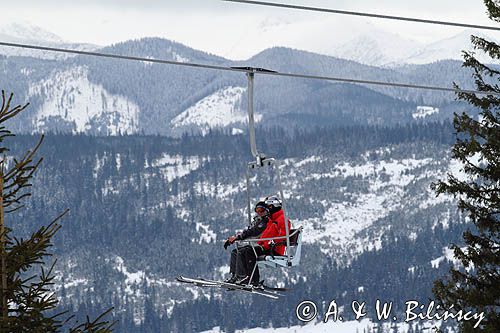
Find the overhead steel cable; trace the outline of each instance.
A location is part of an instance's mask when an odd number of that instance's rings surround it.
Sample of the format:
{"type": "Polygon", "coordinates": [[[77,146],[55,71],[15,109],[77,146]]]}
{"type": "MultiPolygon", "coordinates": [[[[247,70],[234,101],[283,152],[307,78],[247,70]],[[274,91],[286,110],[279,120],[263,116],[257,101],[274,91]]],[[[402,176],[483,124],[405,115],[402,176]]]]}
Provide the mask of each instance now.
{"type": "Polygon", "coordinates": [[[416,18],[397,16],[379,14],[351,11],[322,8],[305,6],[288,4],[259,1],[235,0],[222,0],[220,1],[266,6],[293,9],[321,12],[338,14],[347,15],[360,16],[393,20],[406,21],[420,23],[434,24],[469,28],[500,31],[500,27],[488,26],[455,22],[433,20],[416,18]]]}
{"type": "MultiPolygon", "coordinates": [[[[134,56],[126,56],[122,55],[88,51],[83,51],[79,50],[58,48],[42,46],[26,44],[3,42],[0,41],[0,46],[14,47],[21,48],[65,53],[73,54],[93,56],[109,58],[128,60],[141,61],[145,61],[154,63],[167,64],[186,66],[193,67],[197,67],[213,69],[222,70],[228,70],[228,67],[213,65],[182,62],[172,61],[167,60],[146,58],[134,56]]],[[[244,73],[246,71],[240,70],[244,73]]]]}
{"type": "Polygon", "coordinates": [[[15,43],[3,42],[0,41],[0,46],[14,47],[28,49],[57,52],[72,54],[92,56],[145,62],[174,65],[188,67],[201,68],[217,70],[250,73],[286,77],[310,79],[334,81],[348,83],[352,83],[383,86],[387,86],[416,89],[432,90],[459,93],[457,92],[488,95],[495,95],[500,96],[500,93],[474,90],[460,89],[444,87],[403,83],[356,79],[314,75],[293,73],[286,73],[264,70],[260,70],[249,67],[233,67],[186,62],[173,61],[169,60],[147,58],[143,57],[121,55],[115,54],[67,49],[15,43]]]}

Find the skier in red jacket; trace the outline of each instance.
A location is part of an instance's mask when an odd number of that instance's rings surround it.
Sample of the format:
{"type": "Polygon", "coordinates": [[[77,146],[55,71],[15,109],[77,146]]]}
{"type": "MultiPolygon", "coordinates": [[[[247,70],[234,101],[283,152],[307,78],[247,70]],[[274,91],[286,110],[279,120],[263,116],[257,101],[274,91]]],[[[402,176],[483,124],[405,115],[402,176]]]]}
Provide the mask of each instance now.
{"type": "MultiPolygon", "coordinates": [[[[286,242],[286,233],[284,215],[281,202],[277,196],[271,196],[256,204],[255,211],[261,219],[260,223],[247,229],[240,234],[234,236],[230,236],[225,242],[224,247],[226,248],[237,240],[243,240],[247,238],[258,236],[259,232],[261,239],[285,236],[274,240],[265,240],[259,241],[254,245],[248,245],[234,249],[231,254],[231,262],[230,269],[231,277],[226,281],[230,283],[248,284],[258,256],[265,255],[284,255],[286,246],[282,243],[286,242]]],[[[255,267],[255,271],[251,283],[258,286],[260,278],[258,267],[255,267]]],[[[290,231],[290,221],[289,226],[290,231]]]]}

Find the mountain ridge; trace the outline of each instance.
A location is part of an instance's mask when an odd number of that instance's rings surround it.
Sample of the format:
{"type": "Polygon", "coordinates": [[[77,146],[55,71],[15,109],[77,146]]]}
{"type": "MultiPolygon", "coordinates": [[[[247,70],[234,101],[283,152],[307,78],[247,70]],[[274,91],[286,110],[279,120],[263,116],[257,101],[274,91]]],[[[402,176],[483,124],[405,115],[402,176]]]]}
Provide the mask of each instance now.
{"type": "MultiPolygon", "coordinates": [[[[55,131],[101,135],[115,135],[119,133],[139,133],[169,135],[180,135],[184,133],[198,133],[203,129],[187,125],[184,130],[170,128],[171,121],[205,99],[215,98],[217,93],[230,87],[246,87],[247,83],[243,74],[209,69],[91,57],[81,55],[58,61],[20,57],[7,57],[0,59],[5,74],[0,80],[0,84],[7,89],[15,82],[14,92],[32,103],[33,108],[15,126],[24,133],[55,131]],[[77,81],[69,73],[81,73],[77,81]],[[91,106],[92,110],[87,110],[85,104],[91,106]],[[91,91],[84,96],[81,91],[91,91]]],[[[255,82],[255,104],[257,113],[265,114],[273,122],[281,117],[288,128],[301,127],[305,119],[318,123],[325,121],[344,125],[353,124],[394,124],[402,122],[442,120],[451,117],[452,113],[466,106],[456,102],[452,93],[408,89],[385,86],[363,85],[257,75],[255,82]],[[440,112],[418,120],[411,117],[419,107],[439,108],[440,112]]],[[[246,61],[234,62],[172,41],[159,38],[144,38],[120,43],[101,49],[102,52],[178,61],[227,66],[243,66],[262,67],[283,72],[356,79],[447,86],[456,81],[462,88],[471,88],[469,72],[456,61],[443,61],[427,65],[409,65],[391,68],[385,68],[361,64],[354,61],[283,47],[275,47],[263,51],[246,61]]],[[[246,110],[246,93],[233,106],[239,112],[246,110]]],[[[202,118],[214,118],[209,108],[198,112],[202,118]]]]}
{"type": "MultiPolygon", "coordinates": [[[[406,64],[422,64],[451,59],[461,60],[461,50],[471,50],[470,35],[478,35],[494,41],[491,36],[468,29],[447,37],[425,43],[400,35],[391,31],[382,30],[365,23],[363,29],[353,32],[351,38],[334,34],[333,40],[315,46],[314,39],[308,38],[302,33],[298,39],[304,39],[305,44],[290,41],[285,38],[281,43],[275,42],[262,49],[280,46],[300,50],[304,50],[324,55],[338,57],[370,65],[388,67],[398,66],[406,64]]],[[[47,30],[26,22],[22,22],[0,26],[0,38],[9,42],[32,43],[38,44],[42,42],[48,46],[57,46],[87,50],[94,50],[105,47],[89,43],[70,42],[47,30]]],[[[264,34],[274,33],[279,35],[279,31],[304,24],[300,22],[293,23],[289,21],[273,20],[262,20],[258,28],[264,34]]],[[[0,53],[11,55],[21,55],[21,52],[15,52],[6,48],[0,48],[0,53]]],[[[310,26],[312,30],[332,24],[328,19],[314,28],[310,26]]],[[[51,53],[31,53],[32,56],[39,56],[48,57],[51,53]]],[[[246,57],[246,60],[229,60],[235,62],[246,61],[262,51],[256,51],[254,55],[246,57]]],[[[164,37],[142,37],[135,40],[150,38],[157,38],[168,39],[164,37]]],[[[206,52],[214,56],[221,57],[212,52],[206,52]]],[[[116,45],[124,42],[117,42],[108,46],[116,45]]],[[[55,57],[63,57],[59,55],[51,54],[55,57]]],[[[184,41],[178,44],[186,44],[184,41]]]]}

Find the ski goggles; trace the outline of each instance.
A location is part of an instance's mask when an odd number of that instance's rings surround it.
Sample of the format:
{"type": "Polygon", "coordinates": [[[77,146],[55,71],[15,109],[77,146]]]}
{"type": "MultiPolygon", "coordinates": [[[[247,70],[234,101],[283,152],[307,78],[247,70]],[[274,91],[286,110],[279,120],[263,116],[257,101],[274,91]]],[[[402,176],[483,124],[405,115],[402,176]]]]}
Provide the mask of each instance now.
{"type": "Polygon", "coordinates": [[[266,214],[268,213],[268,209],[261,207],[256,207],[255,210],[256,213],[260,215],[266,214]]]}

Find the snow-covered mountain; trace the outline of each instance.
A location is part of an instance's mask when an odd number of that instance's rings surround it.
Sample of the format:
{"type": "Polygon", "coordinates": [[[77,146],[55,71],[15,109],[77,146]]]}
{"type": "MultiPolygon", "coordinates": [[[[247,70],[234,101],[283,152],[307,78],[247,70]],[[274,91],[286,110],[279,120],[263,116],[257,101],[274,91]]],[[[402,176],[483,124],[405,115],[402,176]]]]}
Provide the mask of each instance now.
{"type": "MultiPolygon", "coordinates": [[[[47,60],[12,56],[0,58],[0,65],[5,67],[0,83],[7,91],[11,90],[22,100],[31,102],[30,111],[26,113],[22,123],[17,124],[21,132],[52,131],[109,135],[142,132],[148,134],[178,135],[186,132],[205,133],[210,129],[222,128],[238,132],[245,124],[246,96],[244,92],[246,81],[244,75],[203,69],[79,56],[55,62],[47,60]]],[[[387,87],[265,77],[256,79],[255,96],[255,115],[266,114],[264,126],[281,125],[286,128],[318,126],[330,123],[341,125],[364,124],[395,124],[421,120],[430,121],[450,118],[460,105],[454,101],[454,94],[438,92],[387,87]],[[440,112],[429,113],[425,118],[412,116],[419,104],[439,108],[440,112]]],[[[168,40],[157,38],[145,38],[109,46],[102,52],[134,55],[142,57],[228,66],[250,66],[267,68],[283,72],[307,73],[313,75],[443,86],[456,82],[463,88],[473,88],[470,75],[456,60],[422,66],[377,67],[315,53],[280,47],[268,49],[243,62],[233,62],[168,40]]],[[[389,41],[383,42],[385,36],[374,34],[373,48],[379,51],[364,55],[379,63],[390,61],[381,51],[385,44],[394,45],[389,41]]],[[[52,40],[58,40],[56,36],[48,37],[52,40]]],[[[360,40],[360,53],[363,48],[360,40]]]]}
{"type": "MultiPolygon", "coordinates": [[[[413,40],[406,39],[394,33],[387,32],[376,30],[368,34],[364,34],[352,39],[332,50],[327,54],[351,60],[370,65],[379,66],[388,66],[392,67],[407,64],[427,64],[447,59],[458,60],[463,60],[462,51],[472,51],[471,40],[471,35],[482,37],[494,41],[492,37],[477,31],[467,30],[453,36],[426,44],[413,40]]],[[[485,55],[479,54],[477,58],[482,62],[488,63],[492,60],[485,55]]]]}
{"type": "Polygon", "coordinates": [[[102,86],[91,83],[88,79],[88,69],[81,67],[74,67],[66,71],[56,72],[46,79],[30,86],[28,98],[32,98],[43,94],[43,102],[36,112],[33,122],[35,132],[43,132],[49,130],[54,130],[61,127],[69,128],[73,134],[80,133],[91,133],[105,135],[130,134],[136,133],[138,129],[138,116],[141,108],[124,96],[111,94],[102,86]]]}
{"type": "MultiPolygon", "coordinates": [[[[462,51],[473,51],[473,47],[471,45],[471,35],[486,38],[484,39],[495,41],[492,37],[477,31],[467,30],[454,36],[431,43],[418,49],[412,54],[407,57],[403,57],[399,59],[399,63],[420,64],[430,63],[445,59],[463,60],[462,51]]],[[[486,56],[478,53],[477,58],[478,60],[485,63],[491,63],[492,60],[486,56]]]]}
{"type": "Polygon", "coordinates": [[[370,33],[361,35],[335,48],[331,48],[330,55],[345,59],[353,60],[365,64],[377,66],[383,66],[397,63],[413,54],[416,50],[423,46],[421,42],[413,40],[406,39],[394,33],[383,32],[379,30],[375,30],[370,33]]]}
{"type": "MultiPolygon", "coordinates": [[[[93,51],[101,47],[93,44],[85,43],[69,42],[64,40],[59,36],[49,31],[26,22],[19,23],[13,23],[0,26],[0,41],[23,44],[31,44],[52,47],[74,49],[82,51],[93,51]]],[[[43,59],[64,59],[75,56],[70,54],[35,50],[0,46],[0,55],[11,56],[22,56],[33,57],[43,59]]]]}
{"type": "Polygon", "coordinates": [[[230,46],[220,52],[232,58],[236,52],[235,48],[245,45],[245,49],[251,48],[255,54],[268,47],[279,46],[292,48],[337,57],[375,66],[394,66],[406,64],[425,64],[447,59],[461,60],[461,50],[470,50],[470,34],[486,36],[489,40],[494,38],[474,30],[466,30],[444,38],[436,38],[423,42],[400,34],[396,31],[384,29],[366,20],[361,20],[356,24],[352,24],[352,18],[335,16],[314,20],[300,19],[294,20],[277,17],[263,19],[255,28],[255,33],[245,36],[245,40],[230,46]]]}
{"type": "MultiPolygon", "coordinates": [[[[227,87],[217,91],[211,95],[207,96],[172,119],[170,123],[174,131],[182,133],[190,130],[199,131],[203,134],[207,133],[209,129],[222,128],[233,126],[234,129],[238,129],[247,122],[247,113],[242,107],[241,102],[242,94],[246,92],[246,88],[240,87],[227,87]]],[[[255,114],[255,121],[259,122],[262,117],[260,114],[255,114]]]]}
{"type": "MultiPolygon", "coordinates": [[[[450,37],[425,44],[421,42],[402,36],[395,32],[382,29],[367,21],[362,21],[355,25],[349,24],[349,19],[344,17],[326,18],[312,21],[308,20],[294,20],[276,17],[264,19],[255,26],[256,32],[246,38],[244,44],[253,49],[255,54],[262,51],[267,47],[280,46],[313,52],[355,61],[365,64],[376,66],[392,66],[406,64],[424,64],[446,59],[462,59],[461,50],[470,50],[470,35],[473,34],[493,39],[492,37],[473,30],[467,30],[450,37]],[[345,33],[345,26],[349,26],[349,34],[345,33]],[[322,36],[317,38],[313,36],[322,36]]],[[[91,51],[101,47],[86,43],[79,43],[64,40],[56,34],[27,22],[22,22],[0,26],[0,40],[18,43],[24,43],[91,51]]],[[[30,56],[48,59],[63,59],[72,55],[50,52],[0,47],[0,54],[11,56],[30,56]]],[[[220,53],[235,58],[232,52],[242,41],[234,45],[228,45],[226,49],[222,49],[220,53]]],[[[180,57],[177,61],[184,61],[188,59],[180,57]]],[[[489,60],[484,57],[479,57],[480,60],[489,60]]]]}
{"type": "Polygon", "coordinates": [[[13,23],[0,26],[0,38],[5,41],[12,42],[24,42],[28,43],[33,42],[37,43],[40,42],[46,42],[54,44],[60,44],[65,42],[62,38],[53,33],[46,30],[40,27],[36,26],[30,24],[25,22],[26,23],[13,23]]]}
{"type": "Polygon", "coordinates": [[[403,37],[396,33],[384,30],[367,21],[362,21],[355,25],[351,24],[349,18],[343,17],[331,17],[313,21],[305,20],[292,21],[276,18],[272,19],[266,18],[259,24],[257,36],[261,36],[264,40],[259,40],[259,44],[288,47],[355,61],[365,64],[377,66],[391,64],[410,55],[423,44],[403,37]],[[345,34],[346,26],[349,26],[349,33],[345,34]]]}

